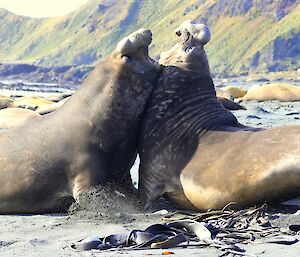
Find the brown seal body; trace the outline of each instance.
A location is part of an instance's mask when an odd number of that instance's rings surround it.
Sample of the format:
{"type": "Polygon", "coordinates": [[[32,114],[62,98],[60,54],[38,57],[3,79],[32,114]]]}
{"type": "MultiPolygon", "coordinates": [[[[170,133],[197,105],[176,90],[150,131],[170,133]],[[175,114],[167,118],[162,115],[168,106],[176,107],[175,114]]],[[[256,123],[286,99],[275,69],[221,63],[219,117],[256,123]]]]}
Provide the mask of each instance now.
{"type": "Polygon", "coordinates": [[[148,52],[148,46],[151,42],[152,36],[150,31],[141,29],[120,41],[116,49],[90,73],[79,90],[57,111],[44,116],[22,126],[1,131],[0,136],[0,213],[38,213],[61,210],[67,208],[71,199],[77,199],[80,194],[92,186],[111,180],[122,180],[129,177],[129,170],[135,157],[136,146],[135,139],[140,118],[147,100],[150,95],[159,75],[160,68],[149,59],[148,52]]]}
{"type": "Polygon", "coordinates": [[[300,101],[300,88],[297,86],[291,84],[285,83],[270,83],[272,84],[259,85],[255,85],[250,88],[247,93],[243,96],[242,100],[252,100],[263,101],[278,100],[283,102],[300,101]]]}
{"type": "Polygon", "coordinates": [[[31,110],[22,108],[6,108],[1,110],[0,111],[0,129],[5,129],[13,127],[19,126],[25,123],[41,116],[41,115],[31,110]]]}
{"type": "Polygon", "coordinates": [[[182,171],[180,175],[180,179],[184,193],[187,198],[193,205],[199,209],[220,208],[224,206],[229,202],[235,202],[241,206],[259,202],[284,200],[300,195],[300,126],[291,126],[275,128],[255,132],[251,131],[246,131],[236,126],[231,127],[227,125],[215,131],[209,132],[203,137],[194,154],[182,171]]]}
{"type": "Polygon", "coordinates": [[[6,108],[12,107],[13,105],[13,99],[10,98],[5,96],[0,96],[0,110],[6,108]]]}
{"type": "Polygon", "coordinates": [[[54,103],[42,106],[37,108],[36,111],[38,113],[42,115],[44,115],[52,112],[60,108],[68,101],[70,97],[67,97],[58,102],[54,102],[54,103]]]}
{"type": "Polygon", "coordinates": [[[24,97],[17,98],[15,99],[13,104],[15,108],[16,107],[21,108],[34,109],[34,110],[38,108],[46,105],[50,105],[55,103],[42,97],[34,96],[22,96],[24,97]]]}
{"type": "Polygon", "coordinates": [[[149,204],[160,196],[165,196],[178,206],[185,208],[207,209],[212,208],[221,208],[230,202],[235,202],[240,206],[265,201],[276,201],[295,196],[300,194],[300,126],[290,126],[265,130],[244,126],[238,122],[234,116],[220,104],[216,97],[214,86],[209,70],[207,58],[202,45],[197,45],[190,33],[186,32],[187,36],[169,51],[170,55],[165,52],[164,67],[157,86],[153,92],[151,100],[146,109],[140,134],[139,147],[140,160],[139,179],[139,193],[141,198],[149,204]]]}

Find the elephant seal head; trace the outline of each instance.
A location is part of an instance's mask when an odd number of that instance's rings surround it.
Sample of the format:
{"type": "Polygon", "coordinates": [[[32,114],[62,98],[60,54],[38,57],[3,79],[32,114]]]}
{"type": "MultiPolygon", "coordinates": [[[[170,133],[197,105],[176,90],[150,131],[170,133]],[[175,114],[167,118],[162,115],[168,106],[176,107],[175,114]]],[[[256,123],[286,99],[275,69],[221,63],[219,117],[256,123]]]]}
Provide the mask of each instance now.
{"type": "Polygon", "coordinates": [[[209,28],[204,24],[198,24],[192,21],[186,21],[174,30],[175,34],[179,37],[179,42],[169,50],[162,53],[160,58],[159,63],[165,66],[176,66],[185,69],[199,71],[200,68],[204,74],[210,75],[210,71],[207,57],[206,53],[204,49],[204,45],[210,40],[211,34],[209,28]]]}
{"type": "Polygon", "coordinates": [[[182,35],[182,31],[187,30],[192,34],[194,38],[194,42],[198,42],[199,45],[204,45],[209,42],[211,38],[211,34],[209,28],[204,24],[198,24],[193,21],[189,20],[183,22],[179,27],[174,30],[174,32],[177,36],[181,36],[182,35]]]}
{"type": "Polygon", "coordinates": [[[123,39],[118,43],[116,48],[112,54],[113,58],[114,57],[120,56],[122,60],[125,64],[124,66],[130,66],[130,69],[133,69],[133,73],[139,74],[143,75],[148,73],[150,71],[160,71],[160,66],[154,61],[149,57],[148,48],[152,41],[152,34],[150,30],[146,29],[139,29],[139,30],[129,35],[123,39]]]}

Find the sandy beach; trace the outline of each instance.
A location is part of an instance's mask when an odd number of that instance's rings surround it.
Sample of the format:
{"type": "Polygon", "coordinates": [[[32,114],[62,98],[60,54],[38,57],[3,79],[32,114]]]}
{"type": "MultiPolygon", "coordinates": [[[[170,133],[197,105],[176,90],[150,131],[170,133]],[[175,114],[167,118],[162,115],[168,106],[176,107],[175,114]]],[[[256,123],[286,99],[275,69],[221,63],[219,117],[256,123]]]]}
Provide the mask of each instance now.
{"type": "MultiPolygon", "coordinates": [[[[114,252],[75,252],[70,247],[71,243],[83,238],[93,236],[97,236],[101,237],[114,233],[120,233],[136,229],[144,229],[148,226],[154,223],[162,223],[161,215],[147,214],[145,213],[135,214],[130,203],[126,208],[122,205],[111,205],[114,200],[106,193],[97,199],[101,199],[101,204],[94,202],[95,207],[84,211],[67,214],[25,215],[0,215],[0,256],[118,256],[161,256],[164,250],[149,250],[114,252]]],[[[268,128],[278,126],[283,126],[295,124],[300,125],[300,102],[290,102],[268,101],[264,102],[251,101],[239,103],[248,109],[233,112],[241,123],[252,126],[268,128]]],[[[249,254],[260,256],[299,256],[300,248],[300,242],[290,246],[275,244],[254,244],[243,245],[249,254]]],[[[219,256],[223,253],[214,248],[198,248],[173,248],[168,250],[176,254],[173,256],[219,256]]],[[[300,214],[296,213],[298,208],[291,209],[285,213],[279,213],[273,223],[283,228],[293,224],[300,224],[300,214]]],[[[138,159],[132,169],[132,176],[135,186],[137,182],[138,159]]],[[[0,91],[0,95],[11,95],[10,91],[0,91]]],[[[48,93],[33,93],[44,96],[48,93]]],[[[249,86],[245,84],[245,89],[249,86]]],[[[296,237],[300,240],[300,236],[296,237]]]]}
{"type": "MultiPolygon", "coordinates": [[[[0,244],[0,256],[106,256],[142,256],[149,255],[160,256],[165,250],[160,249],[156,250],[129,251],[119,252],[74,252],[70,247],[71,243],[83,238],[93,236],[103,236],[115,233],[121,233],[126,232],[132,229],[142,229],[156,221],[160,220],[160,216],[152,217],[145,217],[144,221],[125,223],[112,223],[94,219],[90,220],[85,219],[81,219],[67,215],[18,215],[0,216],[1,239],[0,244]]],[[[299,256],[300,248],[300,242],[290,246],[275,244],[253,244],[243,245],[249,254],[253,254],[257,256],[299,256]]],[[[220,256],[222,252],[214,248],[198,248],[173,248],[167,250],[174,253],[174,256],[220,256]]],[[[292,214],[286,214],[283,218],[289,220],[292,214]]],[[[300,223],[299,213],[297,218],[300,223]]],[[[296,237],[300,240],[300,236],[296,237]]]]}

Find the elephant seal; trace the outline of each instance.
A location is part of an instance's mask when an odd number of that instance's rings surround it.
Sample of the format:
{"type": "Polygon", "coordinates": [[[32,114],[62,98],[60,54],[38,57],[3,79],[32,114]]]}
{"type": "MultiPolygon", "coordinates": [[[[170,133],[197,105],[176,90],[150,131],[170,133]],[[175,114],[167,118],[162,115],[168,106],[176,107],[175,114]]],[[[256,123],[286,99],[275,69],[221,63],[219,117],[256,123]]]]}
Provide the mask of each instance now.
{"type": "Polygon", "coordinates": [[[0,213],[42,213],[63,210],[71,204],[70,200],[78,199],[80,194],[86,191],[92,186],[114,180],[122,181],[123,178],[129,176],[129,170],[135,158],[136,152],[136,137],[140,119],[146,103],[156,83],[161,69],[159,65],[150,59],[148,55],[148,46],[152,40],[151,30],[140,29],[120,41],[114,51],[92,71],[75,94],[70,98],[68,102],[55,112],[49,114],[18,127],[0,131],[0,213]]]}
{"type": "Polygon", "coordinates": [[[215,88],[217,97],[225,98],[228,99],[233,100],[234,98],[229,92],[225,91],[220,88],[215,88]]]}
{"type": "Polygon", "coordinates": [[[10,98],[5,96],[0,96],[0,110],[6,108],[12,107],[13,105],[13,99],[10,98]]]}
{"type": "Polygon", "coordinates": [[[31,110],[20,108],[8,108],[0,110],[0,129],[5,129],[13,127],[19,126],[25,123],[41,116],[41,115],[31,110]]]}
{"type": "Polygon", "coordinates": [[[266,201],[274,201],[295,196],[300,194],[300,126],[292,126],[273,128],[267,130],[244,126],[238,122],[234,115],[223,107],[217,99],[213,81],[210,74],[208,62],[204,49],[204,44],[196,41],[193,34],[186,29],[180,32],[182,39],[169,51],[164,54],[165,66],[145,112],[140,133],[138,150],[140,156],[139,179],[139,197],[149,205],[159,197],[164,196],[176,205],[182,208],[205,210],[212,208],[222,208],[229,202],[236,202],[240,206],[266,201]]]}
{"type": "Polygon", "coordinates": [[[234,98],[240,98],[244,96],[247,92],[248,91],[244,89],[239,87],[233,86],[225,86],[220,89],[226,92],[228,92],[228,94],[229,94],[234,98]]]}
{"type": "Polygon", "coordinates": [[[214,88],[216,89],[216,95],[218,99],[226,109],[231,110],[246,110],[246,108],[238,103],[237,103],[233,101],[234,97],[228,92],[218,88],[214,88]]]}
{"type": "Polygon", "coordinates": [[[37,108],[35,111],[40,114],[43,115],[50,113],[56,110],[61,107],[69,100],[70,96],[68,97],[67,97],[58,102],[54,102],[54,103],[42,106],[37,108]]]}
{"type": "Polygon", "coordinates": [[[56,103],[61,101],[65,99],[65,98],[69,98],[72,94],[73,93],[62,93],[58,94],[50,95],[49,96],[45,98],[48,100],[53,102],[57,102],[56,103]]]}
{"type": "Polygon", "coordinates": [[[300,101],[300,88],[294,85],[286,83],[272,83],[259,86],[261,85],[256,85],[252,86],[244,96],[242,99],[245,100],[254,100],[261,101],[278,100],[284,102],[296,101],[300,101]]]}
{"type": "Polygon", "coordinates": [[[51,101],[41,97],[35,96],[24,96],[14,100],[13,106],[15,107],[22,108],[30,109],[34,110],[40,107],[47,105],[49,105],[55,103],[51,101]]]}

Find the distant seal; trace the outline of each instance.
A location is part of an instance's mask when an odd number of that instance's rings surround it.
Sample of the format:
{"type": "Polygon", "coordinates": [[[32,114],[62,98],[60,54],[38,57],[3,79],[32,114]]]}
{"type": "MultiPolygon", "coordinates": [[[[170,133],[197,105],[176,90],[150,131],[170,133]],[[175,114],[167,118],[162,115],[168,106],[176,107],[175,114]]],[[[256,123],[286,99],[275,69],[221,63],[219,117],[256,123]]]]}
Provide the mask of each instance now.
{"type": "Polygon", "coordinates": [[[13,106],[13,99],[10,98],[5,96],[0,96],[0,110],[6,108],[13,106]]]}
{"type": "Polygon", "coordinates": [[[37,113],[31,110],[20,108],[8,108],[0,110],[0,129],[5,129],[13,127],[19,126],[25,123],[41,116],[37,113]]]}
{"type": "Polygon", "coordinates": [[[233,86],[224,86],[226,87],[222,87],[221,90],[222,90],[229,93],[233,98],[240,98],[244,96],[247,92],[248,91],[244,89],[239,87],[233,86]]]}
{"type": "Polygon", "coordinates": [[[228,202],[236,202],[240,206],[267,201],[276,201],[300,195],[300,126],[290,126],[274,128],[266,130],[244,126],[238,122],[234,115],[223,107],[217,99],[203,43],[198,43],[193,34],[186,29],[181,29],[182,40],[169,51],[170,55],[165,52],[165,66],[145,112],[140,133],[139,144],[140,165],[139,172],[139,194],[142,200],[148,205],[163,195],[178,207],[203,210],[223,208],[228,202]]]}
{"type": "Polygon", "coordinates": [[[300,87],[298,87],[294,85],[286,83],[269,83],[271,84],[259,85],[255,85],[251,87],[242,99],[245,100],[254,100],[261,101],[278,100],[284,102],[296,101],[300,101],[300,87]]]}
{"type": "Polygon", "coordinates": [[[219,88],[216,88],[216,95],[218,99],[223,105],[226,109],[231,110],[245,110],[246,108],[241,105],[240,104],[233,101],[234,98],[230,93],[219,88]]]}
{"type": "Polygon", "coordinates": [[[14,101],[13,106],[16,107],[31,109],[35,110],[36,109],[39,107],[55,103],[51,101],[41,97],[35,96],[22,96],[24,97],[16,98],[14,101]]]}
{"type": "Polygon", "coordinates": [[[52,113],[18,127],[0,131],[0,213],[42,213],[61,210],[67,208],[70,204],[72,199],[78,199],[80,194],[88,190],[91,186],[103,183],[110,180],[122,180],[129,177],[129,170],[135,158],[136,147],[135,141],[140,119],[146,102],[150,95],[160,72],[160,66],[152,61],[148,55],[148,46],[151,42],[152,36],[149,30],[141,29],[120,41],[114,51],[90,73],[80,88],[63,107],[52,113]]]}
{"type": "Polygon", "coordinates": [[[70,97],[73,94],[71,93],[62,93],[58,94],[55,94],[47,96],[46,99],[53,102],[59,102],[66,98],[70,97]]]}
{"type": "Polygon", "coordinates": [[[216,93],[217,97],[225,98],[228,99],[233,100],[234,98],[229,92],[225,91],[220,88],[216,88],[215,91],[216,89],[216,93]]]}
{"type": "Polygon", "coordinates": [[[53,102],[55,103],[45,105],[37,108],[35,111],[40,114],[43,115],[50,113],[58,109],[64,105],[69,99],[71,97],[67,97],[58,102],[53,102]]]}

